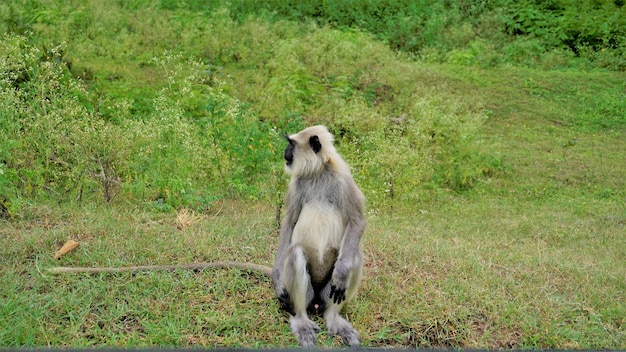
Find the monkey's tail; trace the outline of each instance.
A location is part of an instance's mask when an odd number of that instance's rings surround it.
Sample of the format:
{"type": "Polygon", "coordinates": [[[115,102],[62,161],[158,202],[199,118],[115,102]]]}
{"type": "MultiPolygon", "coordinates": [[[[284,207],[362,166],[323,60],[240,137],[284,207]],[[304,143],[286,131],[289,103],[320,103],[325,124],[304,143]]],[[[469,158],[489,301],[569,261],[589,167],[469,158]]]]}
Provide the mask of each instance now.
{"type": "Polygon", "coordinates": [[[55,267],[47,269],[49,273],[55,275],[70,273],[108,273],[131,272],[162,270],[177,270],[181,269],[199,271],[208,268],[237,268],[260,273],[271,278],[272,274],[272,268],[262,265],[250,263],[227,261],[218,261],[216,262],[207,262],[191,264],[167,265],[153,265],[139,266],[117,267],[55,267]]]}

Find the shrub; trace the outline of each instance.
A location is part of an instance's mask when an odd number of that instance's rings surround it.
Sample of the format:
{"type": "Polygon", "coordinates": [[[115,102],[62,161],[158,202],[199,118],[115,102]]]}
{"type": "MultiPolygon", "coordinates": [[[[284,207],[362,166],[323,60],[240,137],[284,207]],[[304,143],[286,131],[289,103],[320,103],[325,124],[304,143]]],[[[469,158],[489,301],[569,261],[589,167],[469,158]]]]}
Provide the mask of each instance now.
{"type": "MultiPolygon", "coordinates": [[[[287,19],[297,21],[312,20],[321,25],[330,25],[336,28],[366,30],[387,43],[391,48],[420,55],[431,60],[453,62],[466,65],[475,63],[495,65],[501,62],[492,58],[485,60],[472,60],[468,55],[472,42],[485,41],[496,48],[528,46],[529,43],[536,43],[533,54],[537,56],[531,60],[524,56],[529,48],[522,49],[522,58],[506,56],[504,61],[524,65],[538,65],[545,55],[552,61],[556,52],[566,49],[595,66],[622,71],[626,66],[623,50],[626,39],[626,7],[623,2],[610,0],[573,2],[564,0],[544,1],[529,0],[525,1],[500,0],[496,1],[461,1],[457,2],[441,1],[400,1],[396,0],[328,1],[315,0],[303,1],[246,1],[229,2],[231,16],[240,21],[247,21],[250,14],[277,19],[287,19]],[[522,43],[514,44],[519,39],[522,43]]],[[[568,65],[576,66],[575,60],[568,59],[568,65]]]]}
{"type": "MultiPolygon", "coordinates": [[[[148,18],[136,18],[116,7],[93,17],[78,6],[68,20],[36,26],[41,34],[28,37],[10,35],[3,42],[3,64],[10,75],[3,87],[4,104],[0,111],[5,116],[15,116],[3,125],[2,162],[5,208],[29,199],[53,199],[60,202],[92,201],[142,203],[159,211],[185,207],[202,210],[210,207],[218,198],[279,199],[284,186],[281,157],[284,144],[280,134],[296,132],[306,125],[324,123],[336,134],[338,148],[347,157],[373,206],[418,199],[425,188],[464,191],[497,168],[498,160],[481,151],[478,129],[485,119],[482,108],[473,102],[461,103],[446,86],[448,79],[416,65],[412,58],[394,51],[361,30],[335,30],[310,22],[305,24],[249,18],[244,24],[232,21],[230,9],[220,8],[203,17],[185,8],[168,9],[142,8],[148,18]],[[148,54],[169,43],[187,48],[186,54],[169,50],[153,57],[148,54]],[[148,28],[156,16],[164,28],[157,34],[128,28],[148,28]],[[46,49],[37,41],[50,37],[71,41],[46,49]],[[85,26],[84,38],[73,38],[67,24],[85,26]],[[112,27],[107,35],[101,35],[104,25],[112,27]],[[106,60],[101,59],[102,51],[111,52],[106,60]],[[92,35],[100,45],[89,45],[92,35]],[[185,18],[194,25],[183,27],[185,18]]],[[[476,40],[470,50],[449,60],[467,55],[473,61],[481,61],[494,48],[476,40]]],[[[473,29],[466,26],[454,36],[457,43],[471,39],[473,29]]]]}
{"type": "Polygon", "coordinates": [[[0,50],[3,54],[0,64],[4,73],[1,83],[2,104],[0,114],[7,117],[2,127],[3,150],[13,149],[11,153],[5,156],[5,165],[20,181],[13,179],[12,188],[18,187],[25,196],[55,195],[64,198],[80,198],[84,192],[90,192],[94,185],[93,178],[85,177],[90,173],[98,173],[87,159],[98,157],[98,151],[90,148],[98,148],[95,132],[103,122],[83,107],[80,101],[87,98],[88,94],[78,82],[70,77],[66,67],[60,56],[60,46],[47,50],[41,50],[28,44],[27,39],[21,36],[10,35],[4,37],[0,46],[0,50]],[[11,144],[20,146],[11,148],[11,144]]]}
{"type": "Polygon", "coordinates": [[[209,82],[205,63],[168,52],[150,61],[150,68],[161,72],[162,88],[155,93],[150,104],[137,115],[131,98],[110,98],[118,94],[100,91],[97,96],[71,75],[60,53],[61,46],[43,53],[22,36],[8,35],[0,43],[2,74],[0,84],[2,100],[0,108],[0,193],[1,214],[14,216],[21,200],[41,198],[80,202],[86,199],[101,199],[106,202],[113,201],[116,195],[124,194],[126,200],[147,201],[162,209],[169,209],[185,206],[199,209],[209,207],[214,199],[226,196],[256,198],[273,196],[280,178],[277,166],[279,133],[267,124],[259,123],[244,105],[226,94],[220,81],[209,82]]]}

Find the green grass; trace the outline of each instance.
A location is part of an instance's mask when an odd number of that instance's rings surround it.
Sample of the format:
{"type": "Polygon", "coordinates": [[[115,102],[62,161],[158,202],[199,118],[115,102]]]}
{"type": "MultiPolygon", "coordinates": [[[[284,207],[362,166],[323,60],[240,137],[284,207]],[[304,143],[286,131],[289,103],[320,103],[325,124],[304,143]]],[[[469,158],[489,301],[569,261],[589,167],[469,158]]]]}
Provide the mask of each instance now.
{"type": "MultiPolygon", "coordinates": [[[[368,262],[359,296],[345,310],[367,347],[420,347],[598,349],[626,349],[626,83],[626,74],[618,71],[547,70],[516,66],[517,59],[494,66],[449,59],[462,65],[435,63],[390,50],[388,45],[359,30],[339,30],[317,24],[290,22],[274,15],[232,20],[227,8],[204,13],[191,2],[188,8],[138,1],[111,6],[95,1],[84,4],[38,2],[0,7],[6,33],[0,42],[0,207],[0,346],[55,347],[286,347],[295,345],[285,313],[280,311],[268,278],[239,270],[219,270],[51,276],[46,269],[56,266],[117,266],[189,263],[218,260],[239,260],[271,265],[277,245],[277,216],[288,178],[282,174],[282,132],[294,132],[306,125],[325,122],[336,135],[338,147],[368,199],[368,224],[363,245],[368,262]],[[68,238],[80,242],[80,247],[56,262],[52,256],[68,238]]],[[[340,341],[322,332],[318,341],[323,346],[341,346],[340,341]]]]}

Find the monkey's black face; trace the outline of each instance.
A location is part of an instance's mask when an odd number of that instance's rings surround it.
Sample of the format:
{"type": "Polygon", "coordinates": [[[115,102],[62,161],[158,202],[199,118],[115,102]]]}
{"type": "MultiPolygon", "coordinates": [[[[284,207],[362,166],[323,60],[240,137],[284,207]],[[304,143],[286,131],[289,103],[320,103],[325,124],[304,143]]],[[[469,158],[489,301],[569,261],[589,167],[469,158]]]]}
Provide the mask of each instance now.
{"type": "Polygon", "coordinates": [[[293,163],[293,158],[294,142],[287,137],[286,137],[289,144],[286,148],[284,154],[284,158],[286,161],[286,165],[289,166],[293,163]]]}

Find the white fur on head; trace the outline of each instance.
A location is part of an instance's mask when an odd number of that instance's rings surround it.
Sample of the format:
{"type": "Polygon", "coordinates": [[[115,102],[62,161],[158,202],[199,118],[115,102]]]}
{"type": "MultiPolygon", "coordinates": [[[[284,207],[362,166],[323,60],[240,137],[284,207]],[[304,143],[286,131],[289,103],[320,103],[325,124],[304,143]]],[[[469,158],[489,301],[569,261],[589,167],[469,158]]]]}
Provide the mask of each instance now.
{"type": "Polygon", "coordinates": [[[289,136],[289,138],[295,145],[293,152],[293,161],[291,165],[286,165],[285,169],[287,173],[293,176],[304,177],[311,177],[323,171],[324,167],[331,162],[338,162],[342,164],[344,163],[337,153],[333,143],[334,139],[332,135],[325,126],[319,125],[306,128],[298,133],[289,136]],[[309,141],[312,136],[317,136],[322,147],[320,151],[316,153],[311,147],[309,141]]]}

